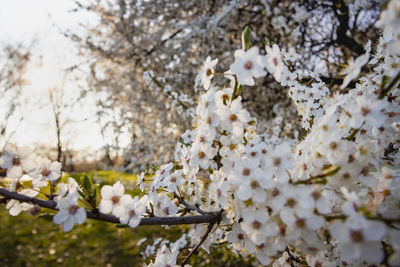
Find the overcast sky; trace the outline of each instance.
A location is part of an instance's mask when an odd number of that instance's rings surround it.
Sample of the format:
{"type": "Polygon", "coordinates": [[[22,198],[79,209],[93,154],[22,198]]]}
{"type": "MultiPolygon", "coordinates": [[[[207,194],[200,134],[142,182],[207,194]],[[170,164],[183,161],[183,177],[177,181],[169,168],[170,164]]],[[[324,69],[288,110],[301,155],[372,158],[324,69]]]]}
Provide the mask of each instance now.
{"type": "MultiPolygon", "coordinates": [[[[71,12],[74,6],[73,2],[69,0],[0,0],[0,44],[21,43],[28,45],[32,45],[35,63],[30,66],[27,76],[32,83],[24,89],[24,96],[30,99],[37,98],[43,100],[48,96],[48,88],[58,84],[62,76],[59,70],[75,63],[80,59],[75,56],[73,44],[59,32],[69,29],[78,30],[78,23],[87,23],[87,17],[71,12]]],[[[49,105],[42,107],[29,107],[33,110],[19,127],[12,141],[22,145],[29,145],[33,143],[43,143],[55,146],[56,138],[52,116],[49,105]]],[[[92,119],[87,119],[83,122],[78,123],[74,132],[70,147],[76,149],[86,149],[95,150],[102,146],[103,142],[99,134],[97,126],[92,119]]],[[[83,120],[92,114],[94,109],[94,103],[87,102],[84,108],[76,108],[73,117],[78,121],[83,120]]],[[[65,87],[68,95],[72,96],[78,90],[73,84],[69,83],[65,87]]]]}

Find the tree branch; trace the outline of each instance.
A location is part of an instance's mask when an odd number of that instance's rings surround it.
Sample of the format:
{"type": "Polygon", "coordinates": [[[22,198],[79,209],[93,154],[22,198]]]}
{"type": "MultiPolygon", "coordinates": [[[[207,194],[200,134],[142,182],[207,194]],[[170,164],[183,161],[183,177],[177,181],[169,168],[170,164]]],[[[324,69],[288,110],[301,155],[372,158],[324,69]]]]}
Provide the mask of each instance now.
{"type": "Polygon", "coordinates": [[[349,9],[344,0],[339,1],[334,1],[332,7],[333,11],[339,22],[339,24],[336,29],[336,41],[337,43],[345,46],[352,51],[359,55],[363,54],[365,52],[363,46],[359,44],[356,40],[346,34],[349,29],[349,25],[350,15],[349,9]]]}
{"type": "Polygon", "coordinates": [[[210,233],[215,223],[216,222],[211,222],[208,226],[207,230],[199,242],[192,250],[189,254],[184,260],[181,265],[181,266],[185,266],[185,265],[188,261],[190,257],[194,254],[196,254],[198,250],[203,243],[206,239],[210,233]]]}
{"type": "MultiPolygon", "coordinates": [[[[214,224],[221,220],[221,211],[217,212],[210,212],[206,214],[202,215],[187,216],[179,217],[151,217],[141,218],[141,221],[139,225],[171,225],[192,224],[207,223],[214,224]]],[[[43,200],[9,191],[0,187],[0,195],[4,196],[5,198],[19,200],[17,201],[32,203],[48,209],[57,210],[57,202],[50,200],[43,200]]],[[[88,218],[112,223],[120,223],[119,219],[113,215],[105,214],[100,212],[86,211],[88,218]]]]}
{"type": "Polygon", "coordinates": [[[288,254],[289,255],[290,265],[291,267],[295,267],[294,261],[295,262],[297,262],[297,260],[291,252],[288,246],[286,246],[285,250],[288,254]]]}
{"type": "Polygon", "coordinates": [[[199,214],[204,215],[208,214],[212,214],[214,212],[208,212],[204,211],[197,206],[196,204],[194,205],[192,205],[185,201],[184,198],[175,193],[174,192],[174,197],[178,200],[180,204],[184,205],[187,211],[197,211],[199,214]]]}

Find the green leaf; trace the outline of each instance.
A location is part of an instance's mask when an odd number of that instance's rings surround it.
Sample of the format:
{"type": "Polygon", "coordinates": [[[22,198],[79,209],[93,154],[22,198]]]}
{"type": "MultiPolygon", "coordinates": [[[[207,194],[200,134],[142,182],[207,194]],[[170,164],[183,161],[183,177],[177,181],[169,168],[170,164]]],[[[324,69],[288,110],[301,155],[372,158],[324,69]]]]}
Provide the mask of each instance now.
{"type": "Polygon", "coordinates": [[[83,180],[82,184],[83,188],[89,196],[90,195],[92,194],[93,186],[93,182],[91,178],[89,176],[85,175],[83,176],[83,180]]]}
{"type": "Polygon", "coordinates": [[[116,224],[116,228],[129,228],[129,226],[124,224],[116,224]]]}
{"type": "Polygon", "coordinates": [[[52,223],[54,215],[48,214],[42,214],[38,216],[38,217],[47,221],[51,221],[52,223]]]}
{"type": "Polygon", "coordinates": [[[153,164],[151,167],[152,171],[155,172],[159,169],[159,166],[157,164],[153,164]]]}
{"type": "Polygon", "coordinates": [[[337,166],[333,165],[329,167],[324,169],[321,174],[318,175],[313,178],[321,178],[329,176],[333,176],[335,174],[340,170],[340,166],[337,166]]]}
{"type": "Polygon", "coordinates": [[[358,133],[360,129],[358,128],[356,129],[354,129],[351,133],[346,139],[350,141],[355,141],[356,137],[355,137],[357,133],[358,133]]]}
{"type": "Polygon", "coordinates": [[[242,48],[244,51],[248,50],[251,46],[251,30],[249,26],[246,26],[242,33],[242,48]]]}
{"type": "Polygon", "coordinates": [[[85,199],[86,199],[87,195],[86,196],[85,192],[80,191],[82,190],[77,190],[77,191],[82,198],[85,199]]]}
{"type": "Polygon", "coordinates": [[[94,190],[93,197],[93,207],[96,208],[97,204],[98,199],[99,201],[100,191],[99,193],[100,189],[99,186],[96,184],[97,185],[94,190]]]}
{"type": "Polygon", "coordinates": [[[359,207],[358,212],[362,213],[364,216],[368,217],[372,216],[372,214],[370,210],[367,208],[369,207],[367,207],[363,205],[364,206],[359,207]]]}
{"type": "Polygon", "coordinates": [[[386,86],[387,85],[389,81],[389,77],[385,75],[382,77],[381,86],[381,91],[383,91],[386,86]]]}
{"type": "Polygon", "coordinates": [[[251,126],[256,124],[256,121],[255,120],[250,120],[252,121],[248,122],[249,126],[250,124],[251,126]]]}
{"type": "Polygon", "coordinates": [[[239,85],[237,93],[237,97],[238,96],[242,93],[243,87],[243,85],[239,85]]]}
{"type": "Polygon", "coordinates": [[[265,37],[264,42],[266,45],[271,46],[272,42],[271,41],[268,37],[265,37]]]}

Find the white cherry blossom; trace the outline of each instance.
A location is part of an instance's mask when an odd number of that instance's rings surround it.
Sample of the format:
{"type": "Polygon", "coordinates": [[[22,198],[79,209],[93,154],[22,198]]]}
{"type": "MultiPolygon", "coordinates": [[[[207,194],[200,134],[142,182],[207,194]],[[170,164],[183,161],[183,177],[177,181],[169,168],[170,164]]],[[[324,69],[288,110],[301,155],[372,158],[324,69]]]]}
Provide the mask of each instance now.
{"type": "Polygon", "coordinates": [[[230,66],[230,70],[235,74],[239,83],[243,85],[247,85],[252,86],[254,85],[254,81],[253,77],[257,78],[260,77],[265,76],[266,72],[265,73],[264,67],[262,63],[262,58],[259,54],[259,49],[255,46],[246,51],[242,50],[236,50],[234,55],[235,57],[235,62],[230,66]]]}
{"type": "Polygon", "coordinates": [[[111,213],[116,216],[118,216],[123,210],[123,208],[121,204],[121,199],[124,194],[125,190],[123,185],[118,181],[112,186],[106,185],[102,187],[101,192],[102,199],[99,205],[99,208],[100,212],[105,213],[111,213]]]}
{"type": "Polygon", "coordinates": [[[57,207],[59,210],[57,214],[53,218],[54,223],[59,224],[63,224],[63,230],[66,232],[70,231],[73,227],[74,224],[82,224],[86,219],[86,211],[82,208],[77,205],[77,198],[75,197],[68,196],[57,201],[57,207]]]}

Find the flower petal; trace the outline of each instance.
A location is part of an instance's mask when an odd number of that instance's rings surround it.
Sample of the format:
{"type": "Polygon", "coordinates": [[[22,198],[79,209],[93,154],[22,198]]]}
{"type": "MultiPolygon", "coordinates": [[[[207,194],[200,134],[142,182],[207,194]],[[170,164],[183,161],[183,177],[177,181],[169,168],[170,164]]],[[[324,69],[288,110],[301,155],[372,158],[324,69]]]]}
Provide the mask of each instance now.
{"type": "Polygon", "coordinates": [[[65,210],[60,210],[53,218],[53,222],[57,224],[61,224],[62,222],[66,221],[69,215],[69,213],[65,210]]]}

